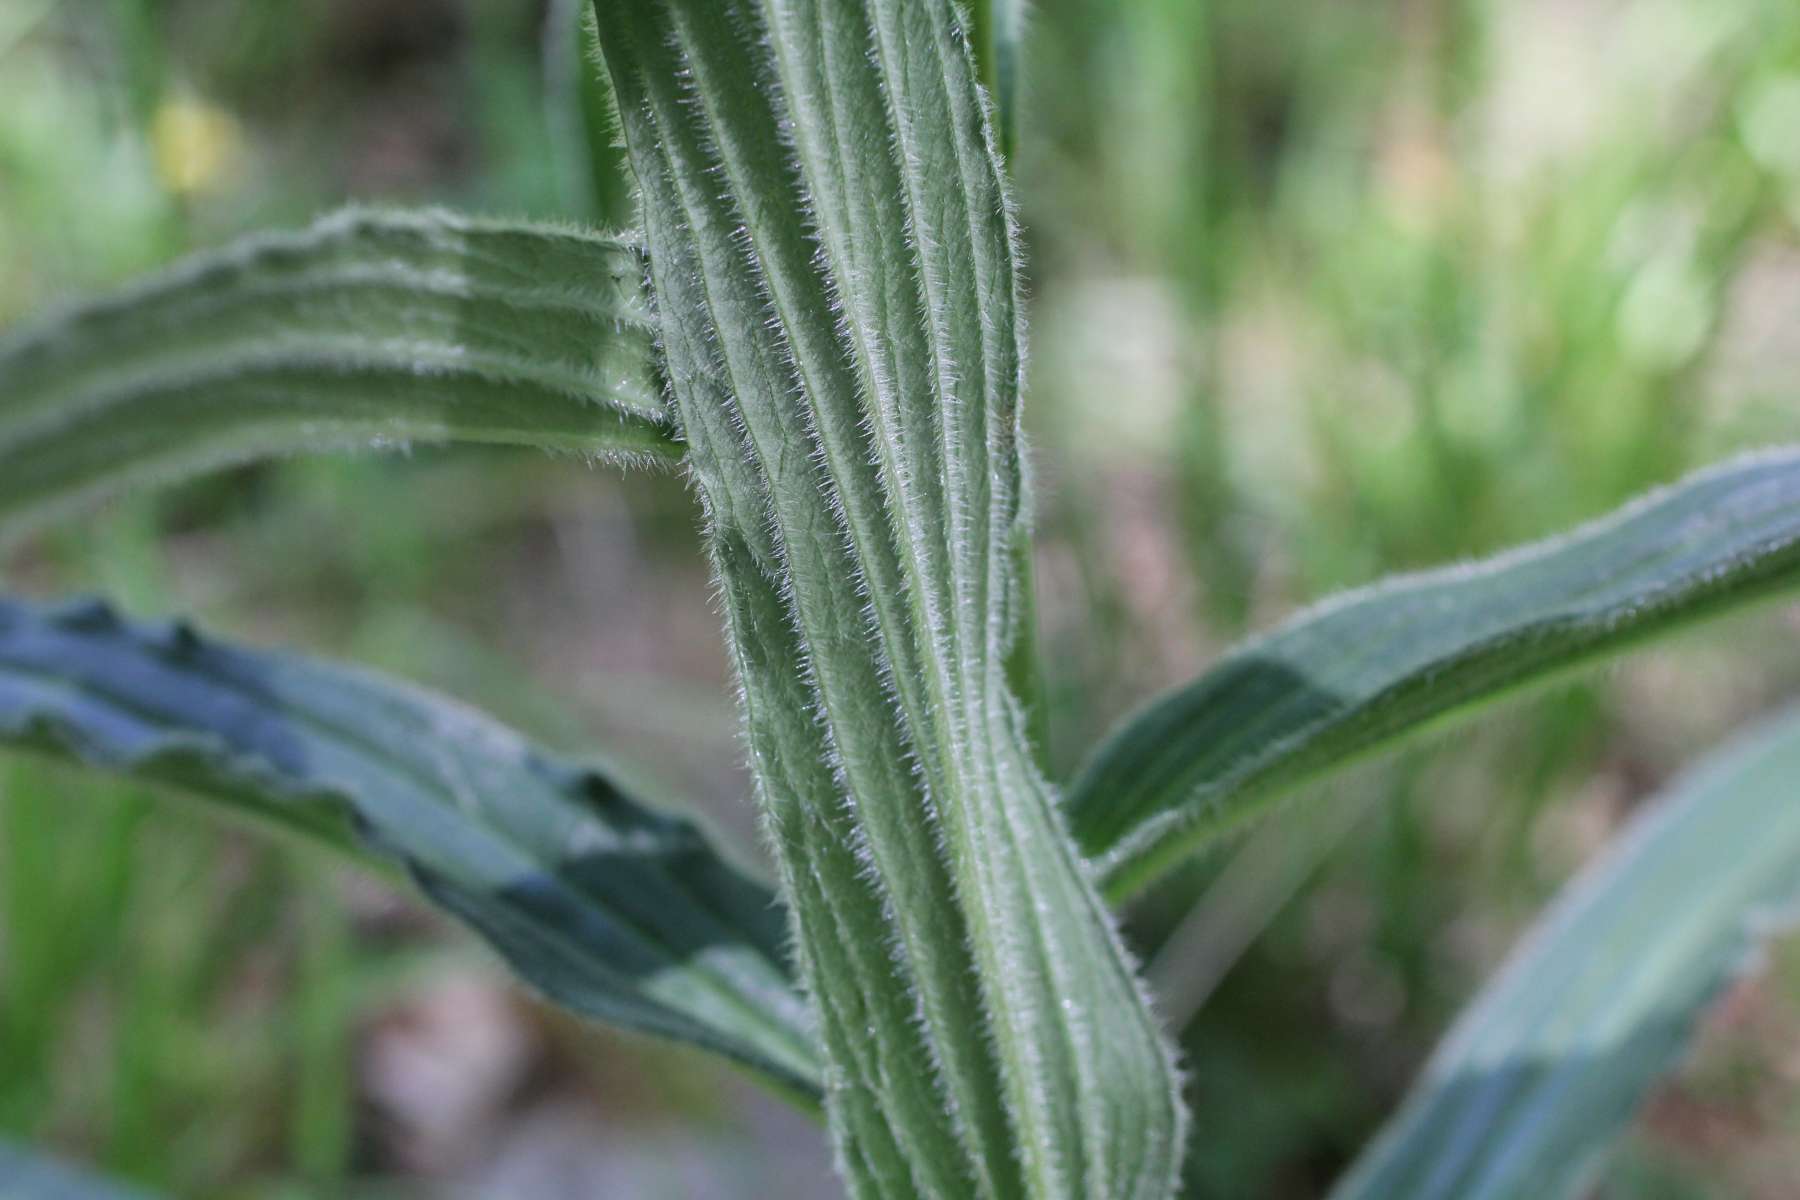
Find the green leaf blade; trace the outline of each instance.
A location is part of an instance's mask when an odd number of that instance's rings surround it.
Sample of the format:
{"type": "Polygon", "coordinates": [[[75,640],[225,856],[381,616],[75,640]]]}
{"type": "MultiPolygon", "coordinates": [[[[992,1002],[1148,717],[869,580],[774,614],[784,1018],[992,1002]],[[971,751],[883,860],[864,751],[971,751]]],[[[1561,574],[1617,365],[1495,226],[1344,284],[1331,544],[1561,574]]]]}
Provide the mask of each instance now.
{"type": "Polygon", "coordinates": [[[168,785],[315,837],[350,846],[410,874],[430,897],[475,928],[536,991],[584,1016],[698,1045],[732,1057],[804,1102],[819,1082],[809,1017],[786,974],[783,919],[773,896],[715,853],[693,824],[641,805],[599,771],[567,765],[531,747],[511,731],[453,702],[365,673],[203,639],[184,626],[150,627],[126,622],[95,601],[47,609],[0,600],[0,744],[168,785]]]}
{"type": "Polygon", "coordinates": [[[299,451],[459,441],[535,446],[627,461],[673,461],[680,453],[662,410],[639,252],[629,241],[549,227],[476,221],[440,212],[402,213],[352,209],[332,215],[301,232],[257,235],[192,258],[149,280],[0,337],[0,535],[14,534],[63,510],[133,484],[166,481],[225,465],[299,451]]]}
{"type": "Polygon", "coordinates": [[[1019,335],[1010,213],[962,29],[951,4],[629,0],[595,5],[643,205],[653,282],[673,392],[706,509],[762,804],[793,903],[805,972],[836,1073],[827,1098],[843,1166],[858,1196],[1167,1196],[1177,1170],[1183,1121],[1174,1069],[1105,910],[1068,843],[1030,753],[1005,668],[1017,643],[1024,586],[1014,566],[1025,501],[1018,447],[1019,335]]]}
{"type": "Polygon", "coordinates": [[[1025,18],[1024,0],[975,0],[968,6],[974,29],[973,39],[984,85],[993,99],[1000,149],[1009,157],[1014,151],[1019,114],[1020,76],[1025,18]]]}
{"type": "Polygon", "coordinates": [[[1674,784],[1563,892],[1443,1040],[1403,1107],[1333,1194],[1334,1200],[1573,1197],[1591,1187],[1610,1147],[1659,1076],[1680,1061],[1707,1006],[1751,963],[1764,938],[1792,925],[1800,900],[1800,714],[1792,711],[1735,743],[1674,784]]]}
{"type": "Polygon", "coordinates": [[[1800,583],[1800,449],[1759,453],[1697,474],[1570,534],[1486,561],[1394,580],[1326,602],[1224,659],[1217,667],[1128,718],[1096,752],[1069,794],[1074,834],[1116,896],[1138,889],[1174,862],[1252,819],[1279,793],[1412,734],[1694,622],[1779,593],[1800,583]]]}

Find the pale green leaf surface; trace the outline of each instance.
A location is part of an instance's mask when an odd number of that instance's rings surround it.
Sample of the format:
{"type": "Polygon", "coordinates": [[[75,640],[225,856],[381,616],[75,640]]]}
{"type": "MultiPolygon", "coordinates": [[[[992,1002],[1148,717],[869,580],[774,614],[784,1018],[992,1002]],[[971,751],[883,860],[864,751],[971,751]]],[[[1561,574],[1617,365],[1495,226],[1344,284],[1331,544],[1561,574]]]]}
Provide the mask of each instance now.
{"type": "Polygon", "coordinates": [[[1697,474],[1561,537],[1480,562],[1396,579],[1328,601],[1230,655],[1208,673],[1152,702],[1106,739],[1070,791],[1069,810],[1074,833],[1115,896],[1136,890],[1165,868],[1265,810],[1273,797],[1291,787],[1524,686],[1543,682],[1660,634],[1800,584],[1800,450],[1788,448],[1746,457],[1697,474]]]}
{"type": "Polygon", "coordinates": [[[673,460],[680,452],[662,412],[639,251],[627,241],[552,227],[477,221],[445,213],[348,210],[298,232],[255,235],[199,256],[111,296],[77,306],[0,335],[0,538],[68,507],[137,483],[164,481],[249,459],[298,451],[459,441],[538,446],[601,458],[673,460]]]}
{"type": "Polygon", "coordinates": [[[151,1200],[150,1194],[20,1144],[0,1139],[0,1200],[151,1200]]]}
{"type": "Polygon", "coordinates": [[[1780,717],[1704,763],[1631,821],[1612,846],[1571,883],[1444,1039],[1397,1115],[1333,1194],[1335,1200],[1544,1200],[1587,1194],[1611,1146],[1659,1076],[1679,1062],[1706,1007],[1754,958],[1763,939],[1792,922],[1800,907],[1800,710],[1780,717]]]}
{"type": "Polygon", "coordinates": [[[1024,606],[1016,553],[1025,517],[1017,425],[1021,362],[1013,236],[1002,180],[959,16],[950,0],[602,0],[594,5],[643,209],[662,343],[693,480],[704,503],[732,652],[742,685],[751,760],[828,1056],[827,1105],[845,1174],[857,1196],[1168,1197],[1178,1169],[1183,1123],[1172,1061],[1106,910],[1062,829],[1051,791],[1035,767],[1006,671],[1024,606]]]}
{"type": "Polygon", "coordinates": [[[0,599],[0,744],[173,786],[334,842],[353,843],[374,860],[402,868],[435,901],[475,929],[537,991],[585,1016],[703,1046],[730,1056],[805,1101],[818,1087],[819,1068],[805,1005],[785,972],[784,920],[772,894],[717,855],[692,823],[637,803],[601,771],[556,761],[488,718],[438,696],[363,672],[204,639],[183,625],[147,626],[124,621],[99,602],[82,601],[51,609],[0,599]]]}

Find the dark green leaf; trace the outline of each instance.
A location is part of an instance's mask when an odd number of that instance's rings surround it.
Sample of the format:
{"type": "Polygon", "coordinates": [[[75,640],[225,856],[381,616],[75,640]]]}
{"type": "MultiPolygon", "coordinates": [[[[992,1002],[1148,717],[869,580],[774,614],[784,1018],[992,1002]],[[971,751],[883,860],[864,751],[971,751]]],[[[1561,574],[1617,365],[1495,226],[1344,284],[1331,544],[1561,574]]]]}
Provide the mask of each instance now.
{"type": "Polygon", "coordinates": [[[601,771],[559,763],[492,720],[447,700],[359,671],[205,640],[183,625],[149,628],[124,621],[95,601],[48,610],[0,599],[0,742],[95,768],[167,784],[335,842],[355,844],[374,859],[403,868],[431,898],[473,927],[540,993],[586,1016],[700,1045],[733,1057],[804,1100],[819,1085],[809,1017],[785,970],[783,918],[771,894],[718,856],[692,823],[638,804],[601,771]]]}
{"type": "Polygon", "coordinates": [[[1701,618],[1717,615],[1800,583],[1800,449],[1753,455],[1698,474],[1569,534],[1482,562],[1398,579],[1328,601],[1230,655],[1200,679],[1162,696],[1108,737],[1070,792],[1073,832],[1116,896],[1134,891],[1169,865],[1257,815],[1283,790],[1519,689],[1546,681],[1701,618]]]}
{"type": "Polygon", "coordinates": [[[1018,116],[1025,0],[973,0],[969,9],[974,28],[974,44],[983,82],[994,102],[997,131],[1001,149],[1009,155],[1013,152],[1018,116]]]}

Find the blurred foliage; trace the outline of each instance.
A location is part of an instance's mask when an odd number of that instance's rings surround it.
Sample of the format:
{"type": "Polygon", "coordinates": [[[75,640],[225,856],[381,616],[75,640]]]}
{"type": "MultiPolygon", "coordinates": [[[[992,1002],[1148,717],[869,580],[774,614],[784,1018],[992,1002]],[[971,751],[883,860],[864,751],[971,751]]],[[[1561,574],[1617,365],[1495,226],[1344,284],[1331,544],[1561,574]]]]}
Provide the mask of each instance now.
{"type": "MultiPolygon", "coordinates": [[[[1737,447],[1794,436],[1792,381],[1800,355],[1800,9],[1787,0],[1038,0],[1028,11],[1015,162],[1031,244],[1040,593],[1055,767],[1065,772],[1111,718],[1155,687],[1188,677],[1230,640],[1333,588],[1543,535],[1737,447]]],[[[371,1082],[381,1038],[440,979],[469,969],[403,901],[334,865],[30,763],[0,764],[0,1132],[36,1138],[178,1195],[334,1195],[415,1169],[467,1177],[471,1163],[411,1155],[371,1082]]],[[[227,0],[0,0],[0,322],[251,227],[296,223],[351,196],[627,225],[630,207],[575,0],[329,0],[287,5],[227,0]]],[[[454,691],[566,749],[598,731],[750,844],[729,695],[688,502],[678,478],[615,478],[542,456],[467,452],[384,460],[306,461],[233,473],[77,522],[5,563],[10,584],[38,594],[100,589],[139,612],[190,611],[221,631],[363,659],[454,691]]],[[[1331,838],[1268,839],[1295,885],[1184,1031],[1200,1137],[1190,1179],[1195,1196],[1316,1196],[1394,1100],[1433,1038],[1541,900],[1673,766],[1800,680],[1793,614],[1771,610],[1486,719],[1453,743],[1368,769],[1338,797],[1362,814],[1331,838]]],[[[1800,1171],[1800,1092],[1785,1069],[1800,993],[1790,948],[1641,1122],[1607,1196],[1776,1196],[1800,1171]]],[[[521,1006],[539,1049],[520,1093],[588,1096],[609,1128],[686,1121],[684,1139],[822,1163],[815,1134],[770,1133],[760,1105],[677,1053],[572,1032],[521,1006]]],[[[1195,865],[1132,913],[1131,933],[1152,956],[1221,877],[1225,857],[1195,865]]],[[[674,1194],[757,1194],[742,1165],[674,1194]]]]}
{"type": "MultiPolygon", "coordinates": [[[[1039,427],[1044,595],[1062,764],[1147,686],[1181,680],[1231,638],[1331,589],[1545,535],[1734,448],[1793,436],[1791,385],[1799,185],[1788,114],[1800,65],[1800,12],[1784,2],[1485,3],[1480,0],[1392,0],[1379,4],[1047,0],[1035,10],[1019,170],[1036,265],[1035,414],[1039,427]]],[[[1199,1130],[1190,1181],[1195,1196],[1317,1195],[1372,1126],[1448,1017],[1540,900],[1675,763],[1800,679],[1792,620],[1770,615],[1697,638],[1492,718],[1451,746],[1368,771],[1336,801],[1368,810],[1342,843],[1273,832],[1252,842],[1302,885],[1186,1029],[1199,1130]]],[[[1628,1157],[1617,1195],[1767,1195],[1776,1171],[1660,1138],[1628,1157]]],[[[1198,951],[1177,932],[1191,906],[1222,905],[1226,857],[1198,865],[1133,915],[1140,943],[1173,958],[1198,951]]],[[[1691,1082],[1698,1113],[1714,1100],[1704,1075],[1691,1082]]]]}

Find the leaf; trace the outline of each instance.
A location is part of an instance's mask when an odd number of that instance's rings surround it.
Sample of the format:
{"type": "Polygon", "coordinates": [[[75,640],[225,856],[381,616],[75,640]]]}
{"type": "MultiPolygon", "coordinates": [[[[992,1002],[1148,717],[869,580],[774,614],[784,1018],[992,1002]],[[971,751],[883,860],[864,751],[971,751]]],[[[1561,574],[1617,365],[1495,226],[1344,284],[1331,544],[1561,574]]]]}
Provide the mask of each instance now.
{"type": "Polygon", "coordinates": [[[150,1200],[149,1194],[108,1179],[16,1143],[0,1139],[0,1196],[8,1200],[150,1200]]]}
{"type": "Polygon", "coordinates": [[[609,0],[594,6],[642,203],[662,343],[693,482],[701,495],[746,716],[751,760],[831,1069],[826,1099],[843,1170],[857,1196],[1168,1197],[1178,1170],[1183,1127],[1175,1067],[1107,913],[1068,841],[1030,751],[1006,673],[1023,602],[1014,554],[1026,520],[1017,416],[1021,366],[1013,222],[959,17],[949,0],[609,0]]]}
{"type": "Polygon", "coordinates": [[[1706,1007],[1754,960],[1760,943],[1800,912],[1800,710],[1794,709],[1740,740],[1671,786],[1663,798],[1639,813],[1606,851],[1569,885],[1445,1037],[1402,1108],[1335,1192],[1334,1200],[1399,1200],[1575,1197],[1592,1186],[1610,1147],[1660,1075],[1679,1062],[1706,1007]]]}
{"type": "Polygon", "coordinates": [[[635,221],[628,168],[618,139],[612,92],[603,72],[596,69],[593,23],[587,0],[548,0],[543,22],[541,49],[546,126],[551,138],[558,193],[566,212],[589,214],[600,224],[621,225],[635,221]]]}
{"type": "Polygon", "coordinates": [[[605,458],[672,460],[679,455],[660,405],[639,253],[628,241],[548,227],[479,222],[439,212],[407,213],[348,210],[323,219],[304,232],[254,235],[101,300],[81,305],[0,338],[0,535],[14,533],[60,510],[138,483],[164,481],[241,461],[299,451],[452,440],[538,446],[605,458]]]}
{"type": "Polygon", "coordinates": [[[358,671],[206,640],[182,624],[153,628],[125,622],[99,602],[80,601],[50,610],[0,599],[0,743],[103,770],[163,783],[339,844],[354,842],[370,858],[404,869],[432,899],[475,929],[535,990],[582,1015],[699,1045],[730,1056],[805,1101],[818,1084],[811,1020],[784,970],[783,919],[771,894],[719,857],[692,823],[641,805],[598,770],[560,763],[486,717],[429,693],[358,671]]]}
{"type": "Polygon", "coordinates": [[[982,82],[993,100],[999,145],[1003,153],[1010,156],[1014,149],[1018,114],[1020,61],[1024,28],[1024,0],[974,0],[969,8],[973,30],[973,40],[982,82]]]}
{"type": "Polygon", "coordinates": [[[1788,448],[1738,459],[1641,498],[1606,518],[1562,536],[1481,562],[1400,578],[1330,600],[1231,654],[1200,678],[1155,700],[1109,735],[1070,791],[1069,816],[1076,837],[1116,897],[1138,890],[1169,865],[1251,820],[1287,789],[1527,686],[1538,685],[1698,620],[1735,609],[1800,583],[1800,449],[1788,448]]]}

